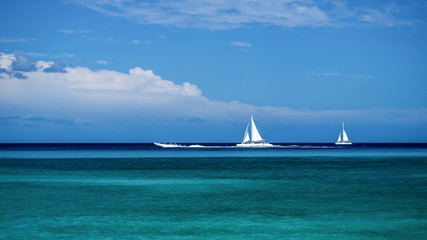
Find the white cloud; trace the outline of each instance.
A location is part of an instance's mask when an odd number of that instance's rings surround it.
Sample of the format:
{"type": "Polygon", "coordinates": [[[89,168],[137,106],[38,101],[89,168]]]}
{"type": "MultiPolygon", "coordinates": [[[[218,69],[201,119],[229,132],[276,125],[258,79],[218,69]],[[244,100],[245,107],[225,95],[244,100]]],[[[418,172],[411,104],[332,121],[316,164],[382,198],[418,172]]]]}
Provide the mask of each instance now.
{"type": "Polygon", "coordinates": [[[96,63],[103,65],[108,64],[108,61],[106,60],[97,60],[96,63]]]}
{"type": "Polygon", "coordinates": [[[33,41],[37,41],[37,39],[31,39],[33,38],[25,39],[21,39],[5,38],[0,38],[0,43],[28,43],[33,41]]]}
{"type": "Polygon", "coordinates": [[[65,73],[49,73],[42,71],[52,66],[54,62],[48,62],[38,61],[36,64],[38,71],[26,73],[32,83],[39,86],[43,92],[43,85],[55,86],[59,89],[72,92],[76,90],[81,90],[106,91],[112,94],[115,92],[126,92],[134,94],[157,93],[166,95],[189,96],[201,96],[201,91],[194,85],[186,82],[182,85],[177,85],[170,81],[164,80],[159,76],[155,75],[151,70],[144,70],[138,67],[129,70],[129,74],[108,70],[93,71],[87,68],[81,67],[67,67],[65,73]]]}
{"type": "Polygon", "coordinates": [[[312,75],[327,76],[342,76],[342,75],[341,73],[329,72],[326,72],[322,73],[313,73],[312,75]]]}
{"type": "Polygon", "coordinates": [[[13,62],[17,60],[16,59],[15,55],[11,54],[8,54],[0,53],[0,68],[2,68],[8,71],[11,71],[11,67],[13,62]]]}
{"type": "Polygon", "coordinates": [[[241,47],[248,48],[252,47],[250,43],[247,42],[235,41],[230,43],[231,45],[241,47]]]}
{"type": "Polygon", "coordinates": [[[147,44],[151,44],[152,42],[149,40],[144,41],[138,40],[133,40],[129,42],[129,44],[134,45],[138,45],[143,43],[147,44]]]}
{"type": "Polygon", "coordinates": [[[340,77],[347,78],[364,79],[370,79],[374,77],[370,75],[360,75],[348,74],[344,74],[336,72],[322,72],[320,73],[312,73],[310,74],[314,76],[331,77],[340,77]]]}
{"type": "Polygon", "coordinates": [[[88,33],[92,32],[89,30],[79,29],[73,30],[75,29],[61,29],[58,31],[66,34],[77,34],[88,33]]]}
{"type": "MultiPolygon", "coordinates": [[[[427,123],[427,109],[416,109],[376,108],[352,110],[299,110],[288,107],[256,106],[235,101],[231,102],[216,101],[208,99],[202,95],[202,91],[194,84],[187,82],[179,84],[163,79],[151,70],[144,70],[138,67],[130,69],[128,73],[123,73],[111,70],[102,70],[96,71],[83,67],[67,67],[61,72],[45,72],[44,70],[54,67],[55,62],[36,61],[35,66],[35,71],[25,72],[26,80],[16,78],[12,71],[9,75],[0,72],[0,84],[0,113],[7,116],[32,114],[49,119],[84,119],[93,123],[115,118],[130,119],[137,115],[145,116],[155,119],[200,119],[205,123],[235,122],[237,118],[245,120],[252,114],[263,117],[269,121],[282,124],[289,123],[328,123],[345,119],[350,119],[354,122],[375,123],[427,123]]],[[[0,54],[1,69],[9,69],[15,59],[14,54],[0,54]]]]}
{"type": "Polygon", "coordinates": [[[37,57],[45,57],[56,58],[60,58],[65,57],[70,58],[74,57],[74,54],[69,53],[55,54],[38,53],[36,52],[18,52],[21,54],[26,56],[37,57]]]}
{"type": "Polygon", "coordinates": [[[20,80],[14,77],[16,73],[22,72],[12,70],[12,65],[17,59],[14,54],[8,54],[0,53],[0,68],[5,70],[0,73],[0,94],[3,101],[7,101],[8,98],[17,100],[16,104],[36,104],[37,100],[33,101],[28,99],[44,99],[53,98],[51,102],[44,103],[46,109],[61,102],[68,102],[68,105],[80,105],[90,108],[90,104],[81,104],[88,98],[97,102],[101,102],[107,106],[111,103],[112,99],[121,99],[120,102],[126,106],[133,105],[137,102],[146,104],[157,103],[169,103],[187,98],[202,98],[201,91],[196,85],[186,82],[181,85],[163,79],[150,70],[144,70],[138,67],[129,70],[129,73],[122,73],[115,71],[107,70],[93,71],[87,68],[81,67],[65,67],[64,71],[45,71],[54,67],[57,63],[50,61],[40,61],[34,62],[34,71],[25,71],[26,81],[20,80]],[[123,99],[129,100],[131,102],[122,102],[123,99]]]}
{"type": "Polygon", "coordinates": [[[391,27],[402,25],[410,25],[411,23],[410,21],[406,20],[400,20],[396,19],[395,15],[399,13],[399,10],[397,6],[392,4],[392,5],[387,6],[384,10],[374,9],[362,9],[361,8],[359,17],[360,21],[379,24],[380,25],[391,27]]]}
{"type": "Polygon", "coordinates": [[[23,55],[34,57],[46,57],[50,55],[44,53],[30,52],[21,52],[22,56],[23,55]]]}
{"type": "Polygon", "coordinates": [[[59,57],[64,56],[62,57],[67,57],[71,58],[74,57],[74,54],[68,53],[62,53],[64,54],[57,56],[59,57]]]}
{"type": "Polygon", "coordinates": [[[186,28],[196,28],[216,30],[237,28],[254,23],[292,28],[301,26],[316,27],[329,27],[367,23],[392,27],[397,25],[410,24],[410,21],[398,19],[399,9],[396,5],[378,6],[374,8],[364,3],[352,3],[351,7],[343,1],[281,0],[236,0],[232,1],[224,0],[173,0],[142,2],[130,0],[125,1],[109,0],[96,0],[92,1],[74,0],[92,10],[111,16],[120,17],[142,24],[148,24],[171,25],[186,28]]]}
{"type": "Polygon", "coordinates": [[[197,1],[188,0],[174,1],[165,1],[145,2],[104,0],[92,1],[85,1],[75,0],[79,3],[91,9],[111,16],[122,17],[143,24],[150,24],[173,25],[180,27],[186,27],[212,29],[226,29],[237,28],[249,23],[258,23],[288,27],[325,25],[329,22],[329,18],[326,13],[310,1],[294,0],[280,1],[282,0],[264,1],[245,1],[239,0],[233,1],[221,0],[211,1],[213,0],[197,1]]]}
{"type": "Polygon", "coordinates": [[[54,64],[54,62],[50,61],[49,62],[41,61],[37,61],[35,64],[37,69],[40,71],[44,71],[42,70],[52,67],[54,64]]]}
{"type": "Polygon", "coordinates": [[[141,44],[141,41],[139,40],[132,40],[129,44],[133,45],[137,45],[141,44]]]}

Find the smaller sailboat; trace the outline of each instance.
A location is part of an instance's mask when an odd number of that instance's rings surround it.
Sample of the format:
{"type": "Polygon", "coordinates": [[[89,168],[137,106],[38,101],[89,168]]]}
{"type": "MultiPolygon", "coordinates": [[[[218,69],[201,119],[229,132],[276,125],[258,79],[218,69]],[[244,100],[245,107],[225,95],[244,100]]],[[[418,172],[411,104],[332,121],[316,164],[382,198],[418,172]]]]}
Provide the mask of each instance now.
{"type": "Polygon", "coordinates": [[[342,122],[342,131],[340,131],[337,142],[334,144],[339,145],[352,145],[352,144],[347,135],[344,129],[344,122],[342,122]]]}
{"type": "Polygon", "coordinates": [[[242,143],[235,145],[238,147],[273,147],[273,145],[267,142],[265,142],[264,138],[263,140],[257,129],[253,119],[253,117],[251,114],[251,119],[247,126],[242,143]],[[251,133],[249,137],[249,125],[251,126],[250,129],[251,133]]]}

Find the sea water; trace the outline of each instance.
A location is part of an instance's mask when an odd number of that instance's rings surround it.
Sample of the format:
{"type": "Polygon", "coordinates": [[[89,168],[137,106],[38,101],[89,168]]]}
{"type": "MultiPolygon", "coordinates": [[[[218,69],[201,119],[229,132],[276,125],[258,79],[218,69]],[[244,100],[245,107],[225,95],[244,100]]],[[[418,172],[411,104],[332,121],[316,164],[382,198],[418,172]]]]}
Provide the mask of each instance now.
{"type": "Polygon", "coordinates": [[[331,144],[284,144],[272,149],[238,149],[229,144],[204,144],[206,148],[160,149],[151,144],[0,144],[0,239],[427,239],[427,144],[359,144],[349,147],[338,147],[331,144]]]}

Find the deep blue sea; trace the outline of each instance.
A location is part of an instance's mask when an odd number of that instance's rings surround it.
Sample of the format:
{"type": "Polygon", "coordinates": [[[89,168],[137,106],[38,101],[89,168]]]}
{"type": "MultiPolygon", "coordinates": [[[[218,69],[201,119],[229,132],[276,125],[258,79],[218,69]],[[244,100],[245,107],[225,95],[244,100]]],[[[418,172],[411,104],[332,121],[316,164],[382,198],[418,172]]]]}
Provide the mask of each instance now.
{"type": "Polygon", "coordinates": [[[211,144],[204,148],[161,149],[151,144],[0,144],[0,239],[328,239],[423,239],[427,239],[427,144],[358,144],[348,147],[338,147],[331,144],[286,144],[270,149],[240,149],[228,144],[211,144]]]}

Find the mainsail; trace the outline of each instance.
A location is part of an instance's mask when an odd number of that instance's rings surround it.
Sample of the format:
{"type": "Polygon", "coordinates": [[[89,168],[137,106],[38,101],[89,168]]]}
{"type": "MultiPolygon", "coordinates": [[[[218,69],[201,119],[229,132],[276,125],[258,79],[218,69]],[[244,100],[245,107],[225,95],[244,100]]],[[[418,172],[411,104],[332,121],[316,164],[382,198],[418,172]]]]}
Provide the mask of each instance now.
{"type": "Polygon", "coordinates": [[[263,140],[258,131],[256,127],[252,116],[251,117],[251,134],[252,142],[258,142],[263,141],[263,140]]]}
{"type": "Polygon", "coordinates": [[[348,142],[349,140],[347,135],[344,129],[343,130],[343,140],[344,142],[348,142]]]}

